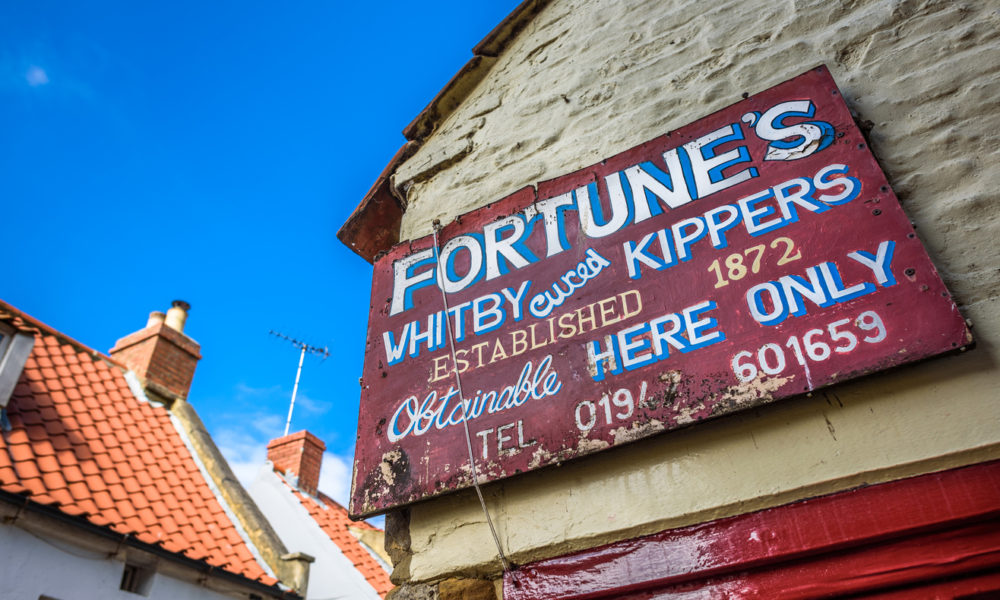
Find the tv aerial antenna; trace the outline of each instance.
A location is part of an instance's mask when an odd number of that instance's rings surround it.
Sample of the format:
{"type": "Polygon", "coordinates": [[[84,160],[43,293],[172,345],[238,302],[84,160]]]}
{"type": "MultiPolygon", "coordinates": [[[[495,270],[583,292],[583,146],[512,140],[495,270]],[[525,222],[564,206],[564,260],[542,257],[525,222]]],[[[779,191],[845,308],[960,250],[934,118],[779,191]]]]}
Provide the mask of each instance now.
{"type": "Polygon", "coordinates": [[[290,404],[283,435],[287,437],[289,430],[292,416],[304,360],[306,353],[321,355],[324,360],[329,357],[330,353],[327,347],[316,347],[281,333],[273,330],[269,330],[270,334],[288,341],[301,350],[290,404]]]}

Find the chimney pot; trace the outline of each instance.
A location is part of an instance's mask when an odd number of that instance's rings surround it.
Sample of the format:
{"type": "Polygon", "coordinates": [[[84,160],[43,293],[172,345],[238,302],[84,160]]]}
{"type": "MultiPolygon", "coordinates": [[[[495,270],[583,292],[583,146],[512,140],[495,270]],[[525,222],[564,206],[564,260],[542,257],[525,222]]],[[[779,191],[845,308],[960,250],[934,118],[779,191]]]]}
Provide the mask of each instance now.
{"type": "Polygon", "coordinates": [[[152,327],[164,322],[165,317],[165,313],[161,311],[154,311],[150,313],[146,328],[152,327]]]}
{"type": "Polygon", "coordinates": [[[182,300],[173,300],[171,308],[167,311],[165,325],[177,331],[183,333],[188,312],[190,309],[190,304],[182,300]]]}

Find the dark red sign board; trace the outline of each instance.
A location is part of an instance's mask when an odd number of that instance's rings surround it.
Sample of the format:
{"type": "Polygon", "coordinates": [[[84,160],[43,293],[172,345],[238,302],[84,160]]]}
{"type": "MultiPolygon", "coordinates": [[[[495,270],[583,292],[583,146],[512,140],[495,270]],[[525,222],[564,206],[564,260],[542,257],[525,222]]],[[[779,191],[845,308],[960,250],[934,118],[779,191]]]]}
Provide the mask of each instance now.
{"type": "Polygon", "coordinates": [[[472,485],[469,444],[481,482],[500,479],[968,345],[971,335],[855,124],[829,72],[823,66],[579,172],[533,186],[460,217],[433,236],[396,246],[375,264],[350,513],[363,516],[472,485]]]}

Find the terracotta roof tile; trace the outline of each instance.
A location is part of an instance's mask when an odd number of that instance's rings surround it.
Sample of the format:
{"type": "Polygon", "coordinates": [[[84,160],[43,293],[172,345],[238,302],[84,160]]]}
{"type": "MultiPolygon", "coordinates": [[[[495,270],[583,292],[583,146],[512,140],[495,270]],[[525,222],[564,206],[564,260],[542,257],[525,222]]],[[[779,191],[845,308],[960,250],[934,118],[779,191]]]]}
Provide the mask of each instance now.
{"type": "Polygon", "coordinates": [[[105,492],[108,490],[108,486],[105,481],[101,478],[99,474],[95,474],[93,475],[87,475],[85,480],[86,484],[91,491],[95,493],[101,492],[105,492]]]}
{"type": "MultiPolygon", "coordinates": [[[[111,495],[116,501],[124,503],[128,500],[129,496],[127,492],[122,485],[118,484],[114,484],[109,486],[108,490],[111,495]]],[[[132,506],[129,503],[128,506],[132,506]]]]}
{"type": "Polygon", "coordinates": [[[15,421],[17,421],[17,414],[9,414],[9,415],[13,428],[7,435],[6,439],[8,444],[12,446],[18,444],[28,444],[30,441],[24,428],[15,426],[15,421]]]}
{"type": "Polygon", "coordinates": [[[36,411],[30,411],[18,415],[19,417],[19,424],[28,425],[38,425],[42,423],[42,418],[40,412],[36,411]]]}
{"type": "MultiPolygon", "coordinates": [[[[177,523],[169,513],[163,512],[163,516],[161,517],[159,521],[162,527],[168,532],[175,531],[178,527],[177,523]]],[[[153,512],[159,514],[163,511],[155,511],[153,512]]],[[[156,506],[165,508],[162,504],[156,506]]]]}
{"type": "Polygon", "coordinates": [[[78,445],[74,447],[74,452],[75,456],[78,461],[82,461],[82,464],[85,464],[90,461],[94,458],[94,454],[91,450],[90,445],[78,445]]]}
{"type": "Polygon", "coordinates": [[[16,482],[16,473],[11,466],[0,465],[0,484],[8,484],[16,482]]]}
{"type": "Polygon", "coordinates": [[[81,482],[85,479],[81,469],[76,464],[71,464],[64,467],[61,473],[68,483],[73,483],[81,482]]]}
{"type": "Polygon", "coordinates": [[[81,482],[75,482],[77,483],[72,483],[67,486],[71,495],[78,501],[82,501],[91,497],[91,492],[87,486],[81,482]]]}
{"type": "MultiPolygon", "coordinates": [[[[32,450],[32,447],[26,444],[10,445],[9,448],[9,454],[14,462],[29,461],[36,455],[32,450]]],[[[52,457],[46,456],[47,459],[52,457]]]]}
{"type": "Polygon", "coordinates": [[[14,467],[16,471],[18,478],[22,480],[28,480],[34,478],[40,478],[41,474],[36,463],[31,461],[30,448],[27,453],[29,457],[27,460],[17,460],[15,457],[14,467]]]}
{"type": "Polygon", "coordinates": [[[97,514],[100,512],[95,502],[88,497],[81,500],[79,500],[78,504],[80,507],[86,514],[91,515],[97,514]]]}
{"type": "Polygon", "coordinates": [[[169,496],[172,492],[170,487],[167,483],[163,478],[155,480],[154,485],[161,499],[165,496],[169,496]]]}
{"type": "Polygon", "coordinates": [[[50,437],[60,437],[67,431],[62,421],[58,420],[52,420],[50,421],[44,421],[44,426],[47,432],[50,437]]]}
{"type": "MultiPolygon", "coordinates": [[[[117,363],[80,344],[60,341],[66,337],[23,314],[23,318],[39,328],[35,345],[7,406],[11,429],[0,438],[0,489],[12,494],[24,494],[37,503],[54,505],[63,512],[151,543],[160,543],[166,549],[274,587],[277,583],[256,560],[213,494],[163,406],[135,398],[125,378],[125,372],[117,363]]],[[[19,312],[0,303],[4,311],[19,312]]]]}
{"type": "Polygon", "coordinates": [[[4,478],[0,478],[0,482],[3,486],[3,488],[15,494],[26,494],[31,492],[28,489],[16,481],[10,482],[4,478]]]}
{"type": "Polygon", "coordinates": [[[61,471],[61,466],[54,456],[44,456],[36,458],[36,464],[41,472],[45,473],[61,471]]]}
{"type": "MultiPolygon", "coordinates": [[[[68,490],[63,488],[64,489],[52,489],[47,495],[51,497],[55,502],[63,506],[71,505],[74,501],[68,490]]],[[[33,493],[37,494],[41,491],[39,490],[32,489],[33,493]]],[[[38,480],[28,480],[31,481],[40,481],[38,480]]]]}
{"type": "Polygon", "coordinates": [[[157,525],[159,521],[156,515],[150,508],[146,507],[139,510],[139,516],[142,521],[146,526],[151,528],[157,525]]]}
{"type": "Polygon", "coordinates": [[[324,532],[337,546],[382,598],[394,587],[386,571],[362,544],[358,538],[351,532],[350,528],[379,530],[364,521],[356,523],[350,520],[346,509],[334,500],[321,492],[315,497],[308,496],[290,485],[283,479],[292,492],[324,532]]]}
{"type": "Polygon", "coordinates": [[[42,473],[42,480],[47,490],[61,490],[67,488],[67,483],[60,473],[57,471],[42,473]]]}
{"type": "MultiPolygon", "coordinates": [[[[96,466],[104,473],[107,475],[110,470],[114,468],[114,462],[108,452],[99,451],[95,453],[93,461],[96,466]]],[[[104,480],[109,481],[106,476],[104,480]]],[[[86,427],[83,432],[86,433],[86,427]]]]}
{"type": "Polygon", "coordinates": [[[100,511],[105,511],[115,506],[115,501],[106,490],[95,491],[93,495],[94,501],[100,511]]]}
{"type": "Polygon", "coordinates": [[[147,497],[144,493],[136,493],[131,496],[131,500],[134,507],[138,510],[148,508],[149,504],[147,497]]]}

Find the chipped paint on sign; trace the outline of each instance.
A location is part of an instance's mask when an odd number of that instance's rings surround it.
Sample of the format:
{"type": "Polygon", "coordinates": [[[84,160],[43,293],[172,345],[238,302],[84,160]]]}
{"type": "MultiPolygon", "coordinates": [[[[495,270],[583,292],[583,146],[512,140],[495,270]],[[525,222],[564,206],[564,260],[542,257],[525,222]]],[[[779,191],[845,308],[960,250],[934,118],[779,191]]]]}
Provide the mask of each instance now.
{"type": "Polygon", "coordinates": [[[533,186],[458,218],[440,232],[438,249],[430,236],[397,246],[376,262],[350,513],[363,516],[472,485],[469,441],[481,482],[497,480],[937,354],[970,344],[969,332],[825,68],[821,67],[591,167],[533,186]]]}

